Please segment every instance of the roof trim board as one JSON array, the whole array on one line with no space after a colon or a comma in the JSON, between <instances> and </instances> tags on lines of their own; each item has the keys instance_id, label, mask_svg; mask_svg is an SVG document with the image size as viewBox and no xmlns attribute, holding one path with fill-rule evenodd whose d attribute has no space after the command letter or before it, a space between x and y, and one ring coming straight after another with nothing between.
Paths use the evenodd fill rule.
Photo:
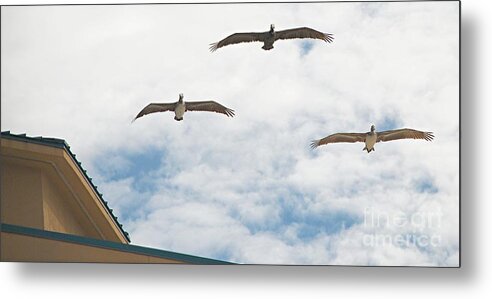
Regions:
<instances>
[{"instance_id":1,"label":"roof trim board","mask_svg":"<svg viewBox=\"0 0 492 299\"><path fill-rule=\"evenodd\" d=\"M193 264L219 265L234 264L232 263L219 260L184 254L152 248L127 244L120 243L109 241L90 238L74 235L56 232L21 226L3 223L0 223L0 231L7 233L19 234L34 237L73 243L82 245L91 246L137 254L141 254L155 257L175 260Z\"/></svg>"}]
</instances>

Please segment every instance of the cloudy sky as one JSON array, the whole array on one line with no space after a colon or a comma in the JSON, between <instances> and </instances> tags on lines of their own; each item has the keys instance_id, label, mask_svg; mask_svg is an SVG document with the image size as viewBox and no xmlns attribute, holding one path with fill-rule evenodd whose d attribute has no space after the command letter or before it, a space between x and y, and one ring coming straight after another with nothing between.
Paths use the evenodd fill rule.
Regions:
<instances>
[{"instance_id":1,"label":"cloudy sky","mask_svg":"<svg viewBox=\"0 0 492 299\"><path fill-rule=\"evenodd\" d=\"M68 142L136 244L241 263L298 264L458 266L459 260L459 2L417 2L413 3L364 3L92 6L3 7L1 18L1 128L16 133L63 138ZM210 53L207 46L237 31L266 31L273 22L279 30L305 25L335 36L333 44L316 41L278 41L272 51L263 51L259 43L235 45ZM363 144L334 144L310 150L309 141L337 132L367 132L373 123L378 130L406 127L435 132L434 142L408 140L377 144L375 153L362 152ZM181 123L174 121L171 113L152 114L131 123L132 118L148 103L176 101L180 92L189 100L214 99L237 111L234 119L211 113L188 112Z\"/></svg>"}]
</instances>

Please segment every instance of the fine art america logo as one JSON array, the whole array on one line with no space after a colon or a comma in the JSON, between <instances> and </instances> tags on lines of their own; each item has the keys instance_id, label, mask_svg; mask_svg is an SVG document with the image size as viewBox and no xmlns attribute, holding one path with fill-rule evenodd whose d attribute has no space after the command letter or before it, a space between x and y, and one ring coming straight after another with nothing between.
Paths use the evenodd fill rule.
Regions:
<instances>
[{"instance_id":1,"label":"fine art america logo","mask_svg":"<svg viewBox=\"0 0 492 299\"><path fill-rule=\"evenodd\" d=\"M440 209L434 211L416 212L411 214L400 212L391 213L378 211L372 208L366 208L364 211L364 227L365 227L375 232L371 234L365 234L362 241L364 246L375 247L377 246L392 245L399 247L410 247L415 246L420 248L429 246L436 247L440 245L441 241L441 235L432 232L441 227L442 213ZM385 233L377 233L381 231ZM404 233L397 233L398 231Z\"/></svg>"}]
</instances>

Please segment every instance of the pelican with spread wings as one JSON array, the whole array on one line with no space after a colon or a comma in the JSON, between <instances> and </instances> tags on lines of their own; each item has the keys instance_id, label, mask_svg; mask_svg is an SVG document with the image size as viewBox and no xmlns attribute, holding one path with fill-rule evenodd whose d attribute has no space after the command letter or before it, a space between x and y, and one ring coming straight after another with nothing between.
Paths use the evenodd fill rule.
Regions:
<instances>
[{"instance_id":1,"label":"pelican with spread wings","mask_svg":"<svg viewBox=\"0 0 492 299\"><path fill-rule=\"evenodd\" d=\"M372 124L370 132L362 133L339 133L333 134L321 139L312 141L311 146L313 149L321 145L332 143L349 142L349 143L360 142L364 142L366 146L362 149L367 151L369 153L375 150L374 147L375 143L402 139L422 139L428 141L432 141L434 137L433 132L425 132L407 128L401 129L378 132L375 131L375 126Z\"/></svg>"},{"instance_id":2,"label":"pelican with spread wings","mask_svg":"<svg viewBox=\"0 0 492 299\"><path fill-rule=\"evenodd\" d=\"M186 111L203 111L220 113L224 114L229 117L233 117L235 115L234 110L228 108L214 101L184 101L184 97L183 94L179 94L179 99L177 102L169 103L151 103L141 110L132 122L141 117L148 114L158 112L172 111L176 114L174 118L177 122L183 120L183 116Z\"/></svg>"},{"instance_id":3,"label":"pelican with spread wings","mask_svg":"<svg viewBox=\"0 0 492 299\"><path fill-rule=\"evenodd\" d=\"M295 39L302 39L306 38L323 40L323 41L331 43L333 40L333 35L317 31L307 27L302 27L279 31L275 31L275 27L272 23L269 31L261 32L235 33L216 43L210 44L210 50L213 52L222 47L229 45L247 42L264 42L262 49L267 50L273 49L273 43L278 40Z\"/></svg>"}]
</instances>

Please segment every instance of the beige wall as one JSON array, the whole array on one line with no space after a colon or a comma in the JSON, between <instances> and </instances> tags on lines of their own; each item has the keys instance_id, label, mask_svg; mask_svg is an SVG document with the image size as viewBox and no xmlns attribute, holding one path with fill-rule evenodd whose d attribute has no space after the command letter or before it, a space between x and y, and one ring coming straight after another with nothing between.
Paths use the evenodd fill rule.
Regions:
<instances>
[{"instance_id":1,"label":"beige wall","mask_svg":"<svg viewBox=\"0 0 492 299\"><path fill-rule=\"evenodd\" d=\"M89 220L79 210L81 208L67 186L60 180L50 164L19 159L5 158L2 165L1 187L2 222L6 223L65 233L102 239Z\"/></svg>"},{"instance_id":2,"label":"beige wall","mask_svg":"<svg viewBox=\"0 0 492 299\"><path fill-rule=\"evenodd\" d=\"M43 222L42 177L41 170L37 168L14 163L6 159L2 159L1 176L1 222L43 229L44 224Z\"/></svg>"},{"instance_id":3,"label":"beige wall","mask_svg":"<svg viewBox=\"0 0 492 299\"><path fill-rule=\"evenodd\" d=\"M90 262L113 263L182 263L180 261L121 251L103 248L60 241L2 232L0 236L2 240L1 244L0 257L0 261L19 261L28 262L32 261L41 262Z\"/></svg>"},{"instance_id":4,"label":"beige wall","mask_svg":"<svg viewBox=\"0 0 492 299\"><path fill-rule=\"evenodd\" d=\"M56 181L53 174L50 175L48 172L44 172L42 175L44 228L46 230L96 238L100 237L96 230L95 230L86 218L85 220L77 211L79 208L76 202L71 199L72 196L66 186L60 186L54 182Z\"/></svg>"}]
</instances>

